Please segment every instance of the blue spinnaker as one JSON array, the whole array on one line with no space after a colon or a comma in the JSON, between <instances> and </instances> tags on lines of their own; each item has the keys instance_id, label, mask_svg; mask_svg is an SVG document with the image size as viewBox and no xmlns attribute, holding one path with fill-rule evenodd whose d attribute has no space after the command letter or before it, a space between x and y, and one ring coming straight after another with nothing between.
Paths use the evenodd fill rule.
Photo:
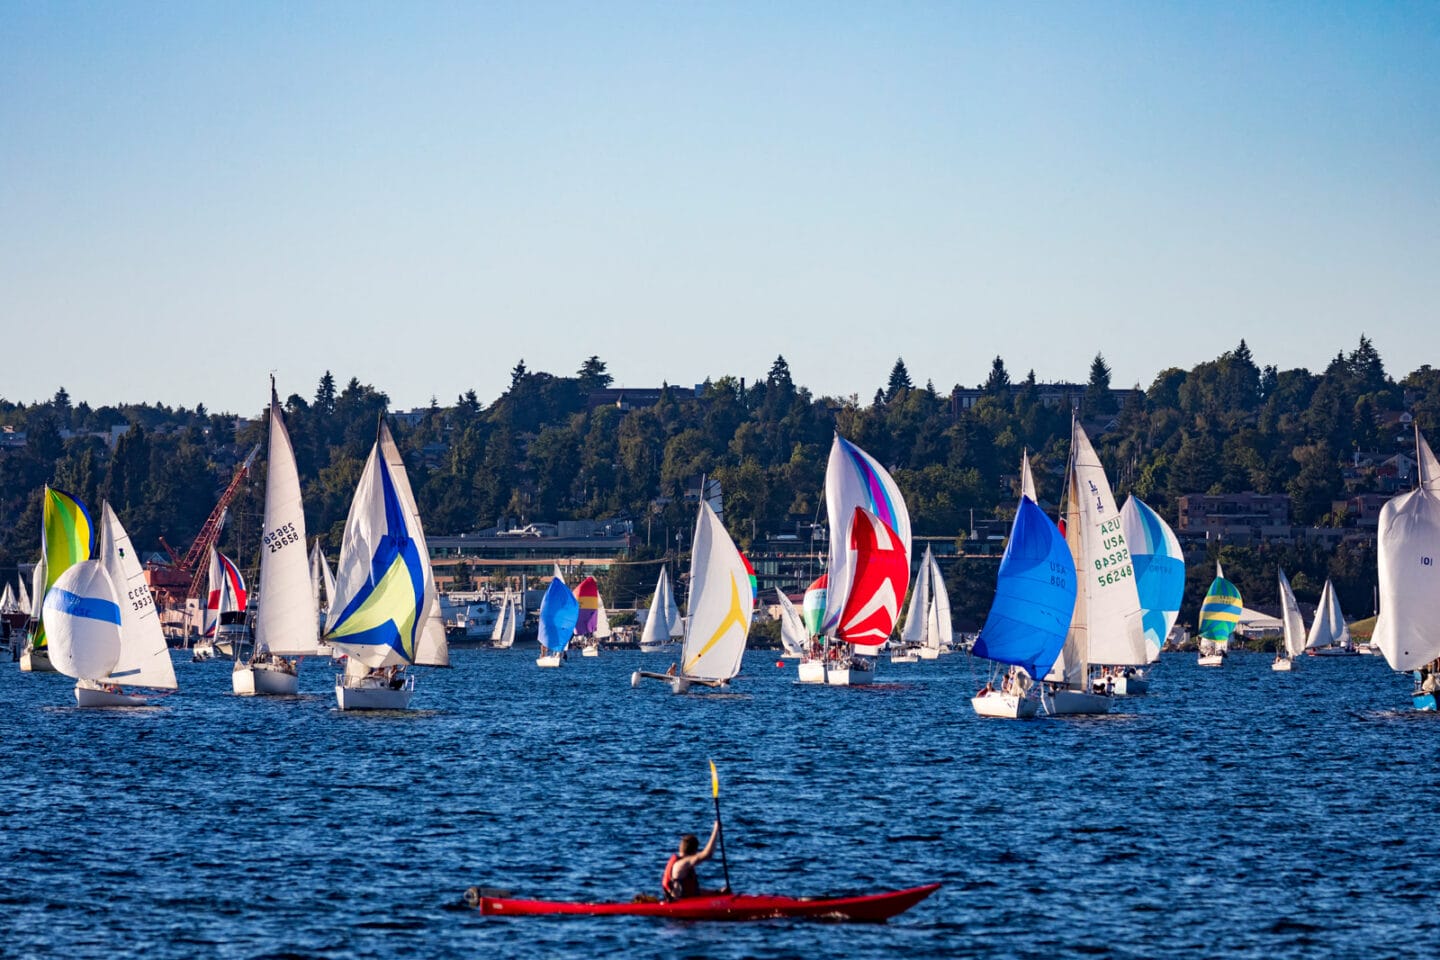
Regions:
<instances>
[{"instance_id":1,"label":"blue spinnaker","mask_svg":"<svg viewBox=\"0 0 1440 960\"><path fill-rule=\"evenodd\" d=\"M1059 655L1069 629L1076 599L1077 585L1074 563L1067 543L1057 528L1028 497L1022 497L998 573L995 599L974 648L975 656L1024 668L1034 680L1046 675Z\"/></svg>"},{"instance_id":2,"label":"blue spinnaker","mask_svg":"<svg viewBox=\"0 0 1440 960\"><path fill-rule=\"evenodd\" d=\"M539 615L539 641L548 653L558 653L566 648L575 630L580 610L579 602L559 576L552 579L542 600Z\"/></svg>"},{"instance_id":3,"label":"blue spinnaker","mask_svg":"<svg viewBox=\"0 0 1440 960\"><path fill-rule=\"evenodd\" d=\"M1122 510L1123 531L1131 553L1140 603L1143 613L1143 627L1147 643L1158 653L1177 619L1185 588L1185 567L1178 540L1163 519L1145 503L1132 495Z\"/></svg>"}]
</instances>

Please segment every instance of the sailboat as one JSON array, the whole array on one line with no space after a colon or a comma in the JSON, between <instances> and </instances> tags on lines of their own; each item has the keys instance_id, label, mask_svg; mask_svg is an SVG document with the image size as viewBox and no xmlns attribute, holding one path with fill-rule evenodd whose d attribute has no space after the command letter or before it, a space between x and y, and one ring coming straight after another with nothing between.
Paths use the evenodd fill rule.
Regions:
<instances>
[{"instance_id":1,"label":"sailboat","mask_svg":"<svg viewBox=\"0 0 1440 960\"><path fill-rule=\"evenodd\" d=\"M1440 565L1435 558L1440 557L1440 465L1417 427L1416 440L1420 484L1416 489L1389 500L1381 510L1378 526L1378 587L1379 609L1372 637L1392 670L1417 674L1411 701L1417 710L1436 711L1440 641Z\"/></svg>"},{"instance_id":2,"label":"sailboat","mask_svg":"<svg viewBox=\"0 0 1440 960\"><path fill-rule=\"evenodd\" d=\"M1282 644L1272 665L1274 671L1291 671L1294 659L1304 652L1307 638L1300 610L1289 581L1283 570L1278 570L1278 581L1281 606L1281 618L1283 626L1283 639Z\"/></svg>"},{"instance_id":3,"label":"sailboat","mask_svg":"<svg viewBox=\"0 0 1440 960\"><path fill-rule=\"evenodd\" d=\"M125 691L121 685L173 691L178 686L151 593L128 535L107 503L102 506L101 537L97 558L71 565L45 594L44 607L53 665L57 671L76 679L75 696L80 707L144 706L149 700L145 695Z\"/></svg>"},{"instance_id":4,"label":"sailboat","mask_svg":"<svg viewBox=\"0 0 1440 960\"><path fill-rule=\"evenodd\" d=\"M1089 668L1094 664L1112 668L1142 666L1148 661L1143 630L1143 618L1130 551L1104 468L1077 419L1072 418L1072 439L1065 494L1065 536L1071 552L1077 579L1076 602L1068 634L1059 657L1045 678L1054 685L1043 702L1047 713L1054 715L1108 713L1112 706L1111 685L1098 678L1092 681Z\"/></svg>"},{"instance_id":5,"label":"sailboat","mask_svg":"<svg viewBox=\"0 0 1440 960\"><path fill-rule=\"evenodd\" d=\"M783 590L776 588L777 600L780 610L782 658L794 659L803 656L806 639L805 626L800 614Z\"/></svg>"},{"instance_id":6,"label":"sailboat","mask_svg":"<svg viewBox=\"0 0 1440 960\"><path fill-rule=\"evenodd\" d=\"M824 684L826 677L826 661L827 649L821 640L828 578L824 573L807 587L802 600L802 622L806 632L806 639L798 669L798 679L800 683Z\"/></svg>"},{"instance_id":7,"label":"sailboat","mask_svg":"<svg viewBox=\"0 0 1440 960\"><path fill-rule=\"evenodd\" d=\"M1348 628L1345 622L1336 591L1331 580L1327 578L1321 593L1306 644L1306 654L1310 656L1337 656L1358 655L1351 644Z\"/></svg>"},{"instance_id":8,"label":"sailboat","mask_svg":"<svg viewBox=\"0 0 1440 960\"><path fill-rule=\"evenodd\" d=\"M607 612L598 588L598 584L593 576L587 576L575 587L575 594L579 607L579 615L575 629L576 634L583 638L579 643L583 657L598 657L600 640L611 636Z\"/></svg>"},{"instance_id":9,"label":"sailboat","mask_svg":"<svg viewBox=\"0 0 1440 960\"><path fill-rule=\"evenodd\" d=\"M427 591L428 603L412 661L414 665L447 668L451 667L439 595L434 583L432 573ZM429 569L429 556L417 503L410 485L403 459L388 428L382 424L379 440L380 453L389 469L400 502L408 518L409 526Z\"/></svg>"},{"instance_id":10,"label":"sailboat","mask_svg":"<svg viewBox=\"0 0 1440 960\"><path fill-rule=\"evenodd\" d=\"M876 658L897 618L909 579L912 524L903 497L891 476L872 456L835 433L827 463L825 495L829 534L829 544L820 632L825 638L823 668L827 685L852 685L873 682ZM883 634L875 633L883 619L888 621Z\"/></svg>"},{"instance_id":11,"label":"sailboat","mask_svg":"<svg viewBox=\"0 0 1440 960\"><path fill-rule=\"evenodd\" d=\"M249 594L243 575L232 559L211 546L206 605L203 612L202 634L192 647L192 660L203 661L215 658L217 651L230 655L248 646L248 627L246 623Z\"/></svg>"},{"instance_id":12,"label":"sailboat","mask_svg":"<svg viewBox=\"0 0 1440 960\"><path fill-rule=\"evenodd\" d=\"M47 485L43 492L41 559L35 570L32 599L35 615L30 624L26 643L20 658L20 670L24 672L55 672L48 655L44 611L44 597L69 567L92 557L93 526L85 505L75 497Z\"/></svg>"},{"instance_id":13,"label":"sailboat","mask_svg":"<svg viewBox=\"0 0 1440 960\"><path fill-rule=\"evenodd\" d=\"M899 642L891 647L890 660L892 664L916 663L920 658L920 649L926 645L927 631L927 620L932 601L930 589L931 576L930 563L930 549L927 545L926 554L920 566L911 590L911 596ZM926 659L935 659L932 655Z\"/></svg>"},{"instance_id":14,"label":"sailboat","mask_svg":"<svg viewBox=\"0 0 1440 960\"><path fill-rule=\"evenodd\" d=\"M415 686L414 677L400 672L414 662L435 600L435 588L423 531L401 492L410 493L402 464L396 465L384 447L394 448L387 425L380 423L379 436L365 464L347 516L338 565L336 590L327 613L324 641L348 656L344 674L336 678L336 696L340 710L408 708Z\"/></svg>"},{"instance_id":15,"label":"sailboat","mask_svg":"<svg viewBox=\"0 0 1440 960\"><path fill-rule=\"evenodd\" d=\"M694 686L726 687L739 671L754 610L755 593L750 581L747 565L712 507L702 497L699 507L691 554L690 589L687 606L688 629L684 638L678 672L662 674L644 671L632 673L632 686L638 686L645 677L669 683L674 694L684 693Z\"/></svg>"},{"instance_id":16,"label":"sailboat","mask_svg":"<svg viewBox=\"0 0 1440 960\"><path fill-rule=\"evenodd\" d=\"M233 692L238 695L295 695L298 691L298 659L319 653L318 611L312 585L300 483L296 461L272 378L268 415L269 433L259 579L260 604L255 618L253 651L247 659L237 647L231 676Z\"/></svg>"},{"instance_id":17,"label":"sailboat","mask_svg":"<svg viewBox=\"0 0 1440 960\"><path fill-rule=\"evenodd\" d=\"M317 639L323 632L325 619L330 600L335 591L335 577L318 539L312 547L310 555L310 569L311 591L317 613ZM339 654L323 642L317 642L317 651L319 655L338 658Z\"/></svg>"},{"instance_id":18,"label":"sailboat","mask_svg":"<svg viewBox=\"0 0 1440 960\"><path fill-rule=\"evenodd\" d=\"M1178 539L1167 523L1151 508L1137 497L1130 495L1121 510L1122 529L1134 567L1137 591L1142 611L1142 622L1148 662L1157 662L1165 642L1177 619L1183 598L1185 582L1184 560ZM1149 680L1140 671L1126 670L1113 680L1116 695L1141 695L1148 692Z\"/></svg>"},{"instance_id":19,"label":"sailboat","mask_svg":"<svg viewBox=\"0 0 1440 960\"><path fill-rule=\"evenodd\" d=\"M579 602L565 583L558 565L542 601L539 612L539 642L542 652L535 662L538 667L559 667L563 661L565 652L575 631L580 612Z\"/></svg>"},{"instance_id":20,"label":"sailboat","mask_svg":"<svg viewBox=\"0 0 1440 960\"><path fill-rule=\"evenodd\" d=\"M1243 611L1243 601L1238 588L1224 577L1222 566L1217 562L1215 579L1212 583L1202 604L1199 623L1200 651L1198 665L1204 667L1221 667L1228 653L1228 643L1236 628Z\"/></svg>"},{"instance_id":21,"label":"sailboat","mask_svg":"<svg viewBox=\"0 0 1440 960\"><path fill-rule=\"evenodd\" d=\"M979 716L1017 719L1033 717L1039 706L1037 681L1049 672L1064 646L1071 626L1077 595L1076 569L1069 544L1053 523L1028 495L1022 495L997 575L996 596L972 651L974 656L1016 668L997 691L991 681L970 703Z\"/></svg>"},{"instance_id":22,"label":"sailboat","mask_svg":"<svg viewBox=\"0 0 1440 960\"><path fill-rule=\"evenodd\" d=\"M640 651L646 653L661 652L676 645L684 634L684 624L678 609L668 573L668 567L662 565L643 629L640 644Z\"/></svg>"},{"instance_id":23,"label":"sailboat","mask_svg":"<svg viewBox=\"0 0 1440 960\"><path fill-rule=\"evenodd\" d=\"M513 646L519 614L516 603L507 591L501 602L501 607L492 631L491 640L494 647L504 649Z\"/></svg>"},{"instance_id":24,"label":"sailboat","mask_svg":"<svg viewBox=\"0 0 1440 960\"><path fill-rule=\"evenodd\" d=\"M923 627L915 649L920 660L932 660L949 651L953 642L953 629L949 599L943 576L928 544L922 564L923 574L926 582L924 610L921 621Z\"/></svg>"}]
</instances>

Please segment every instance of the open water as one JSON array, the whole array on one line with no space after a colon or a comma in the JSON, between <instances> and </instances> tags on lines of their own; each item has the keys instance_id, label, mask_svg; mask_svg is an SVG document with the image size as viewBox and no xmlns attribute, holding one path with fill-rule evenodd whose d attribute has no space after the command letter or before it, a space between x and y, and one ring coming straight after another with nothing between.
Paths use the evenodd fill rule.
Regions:
<instances>
[{"instance_id":1,"label":"open water","mask_svg":"<svg viewBox=\"0 0 1440 960\"><path fill-rule=\"evenodd\" d=\"M240 699L229 694L228 662L176 663L182 689L151 710L77 710L68 679L0 666L0 957L381 957L981 957L1409 957L1430 952L1440 934L1440 828L1436 782L1440 718L1408 710L1408 685L1376 657L1305 661L1292 675L1272 673L1268 656L1238 654L1221 670L1199 670L1192 655L1165 655L1149 697L1129 699L1111 717L1013 722L976 719L967 702L977 682L966 656L882 669L874 688L804 688L763 654L750 653L734 693L675 696L659 685L630 689L631 670L664 666L659 657L612 653L542 672L531 649L454 651L454 670L423 672L410 715L342 714L335 709L328 666L305 663L299 699ZM680 923L633 918L485 918L459 905L465 887L478 883L544 899L623 899L654 889L679 832L706 833L713 813L706 758L719 764L731 880L738 891L813 894L892 889L940 879L945 888L887 926ZM701 867L706 884L719 885L719 860Z\"/></svg>"}]
</instances>

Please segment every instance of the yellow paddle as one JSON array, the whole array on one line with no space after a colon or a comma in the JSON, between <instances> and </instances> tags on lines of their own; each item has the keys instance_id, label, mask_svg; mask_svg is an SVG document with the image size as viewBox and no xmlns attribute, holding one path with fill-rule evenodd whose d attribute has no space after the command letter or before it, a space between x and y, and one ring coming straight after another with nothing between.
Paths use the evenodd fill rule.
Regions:
<instances>
[{"instance_id":1,"label":"yellow paddle","mask_svg":"<svg viewBox=\"0 0 1440 960\"><path fill-rule=\"evenodd\" d=\"M714 761L709 761L712 785L712 793L714 799L718 838L722 859L725 881L725 891L729 893L731 889L728 871L728 860L726 856L723 835L723 825L721 819L719 796L719 784L718 773Z\"/></svg>"}]
</instances>

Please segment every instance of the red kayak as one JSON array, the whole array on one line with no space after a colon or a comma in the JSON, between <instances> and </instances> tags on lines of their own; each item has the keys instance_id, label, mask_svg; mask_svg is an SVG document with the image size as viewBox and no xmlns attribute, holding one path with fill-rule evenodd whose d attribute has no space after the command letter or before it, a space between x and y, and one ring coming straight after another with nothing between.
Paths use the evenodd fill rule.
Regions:
<instances>
[{"instance_id":1,"label":"red kayak","mask_svg":"<svg viewBox=\"0 0 1440 960\"><path fill-rule=\"evenodd\" d=\"M909 889L861 896L826 898L803 898L774 895L744 895L732 894L696 897L669 902L592 903L544 901L489 897L480 897L479 907L481 914L501 916L579 915L586 916L612 915L665 917L682 920L746 921L779 918L804 918L820 920L882 923L915 905L938 889L942 884L935 883Z\"/></svg>"}]
</instances>

